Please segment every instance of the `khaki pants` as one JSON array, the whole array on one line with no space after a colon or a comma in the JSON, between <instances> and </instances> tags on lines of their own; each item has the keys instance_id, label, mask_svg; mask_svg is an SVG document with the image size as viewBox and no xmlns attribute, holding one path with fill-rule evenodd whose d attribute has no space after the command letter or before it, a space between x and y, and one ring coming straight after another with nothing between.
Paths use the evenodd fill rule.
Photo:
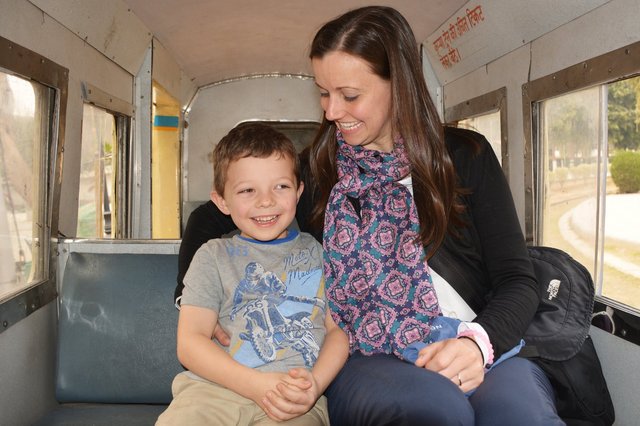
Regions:
<instances>
[{"instance_id":1,"label":"khaki pants","mask_svg":"<svg viewBox=\"0 0 640 426\"><path fill-rule=\"evenodd\" d=\"M260 407L251 400L243 397L219 385L192 379L184 374L178 374L174 380L172 386L173 400L167 409L158 419L156 426L175 425L187 425L191 426L200 425L218 425L223 426L248 425L317 426L328 426L329 422L326 397L322 396L311 410L303 415L285 422L276 422L269 418Z\"/></svg>"}]
</instances>

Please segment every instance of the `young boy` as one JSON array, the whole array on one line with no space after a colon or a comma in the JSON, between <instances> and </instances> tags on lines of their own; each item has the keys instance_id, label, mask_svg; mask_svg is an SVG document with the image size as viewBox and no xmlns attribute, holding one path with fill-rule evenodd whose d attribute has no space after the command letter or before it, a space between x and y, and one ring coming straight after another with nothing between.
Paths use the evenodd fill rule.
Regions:
<instances>
[{"instance_id":1,"label":"young boy","mask_svg":"<svg viewBox=\"0 0 640 426\"><path fill-rule=\"evenodd\" d=\"M190 424L247 425L259 424L318 425L329 425L326 401L323 392L339 371L348 356L347 336L333 321L326 306L322 270L322 246L310 235L289 229L303 188L299 173L298 157L290 139L267 125L250 123L239 125L220 141L214 151L214 188L210 198L223 213L229 214L241 233L230 238L210 240L198 250L185 276L177 338L178 359L189 371L178 374L172 384L173 401L158 420L158 425ZM230 334L231 344L224 348L212 340L214 329L219 325Z\"/></svg>"}]
</instances>

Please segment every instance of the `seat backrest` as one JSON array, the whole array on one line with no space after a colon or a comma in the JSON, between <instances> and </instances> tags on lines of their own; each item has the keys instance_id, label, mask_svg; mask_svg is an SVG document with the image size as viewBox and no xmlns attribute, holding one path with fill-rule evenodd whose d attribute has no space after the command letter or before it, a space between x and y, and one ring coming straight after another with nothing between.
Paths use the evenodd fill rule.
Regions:
<instances>
[{"instance_id":1,"label":"seat backrest","mask_svg":"<svg viewBox=\"0 0 640 426\"><path fill-rule=\"evenodd\" d=\"M178 312L172 303L177 273L177 254L139 254L87 253L70 253L66 264L60 292L58 350L56 394L59 402L144 403L169 403L171 399L171 382L176 374L182 370L176 356L176 332Z\"/></svg>"}]
</instances>

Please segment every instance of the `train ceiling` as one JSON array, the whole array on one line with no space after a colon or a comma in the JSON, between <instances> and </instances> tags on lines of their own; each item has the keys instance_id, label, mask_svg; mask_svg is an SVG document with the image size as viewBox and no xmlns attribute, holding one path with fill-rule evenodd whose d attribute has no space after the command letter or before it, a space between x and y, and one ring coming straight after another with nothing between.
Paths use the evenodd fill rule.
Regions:
<instances>
[{"instance_id":1,"label":"train ceiling","mask_svg":"<svg viewBox=\"0 0 640 426\"><path fill-rule=\"evenodd\" d=\"M195 0L123 0L178 63L188 77L199 87L227 79L251 75L274 73L310 74L310 66L307 57L309 44L317 29L326 21L350 9L370 4L390 5L396 8L406 17L414 29L417 40L422 41L465 4L467 0L405 0L370 2L358 0L332 0L314 1L292 0L241 0L229 1Z\"/></svg>"}]
</instances>

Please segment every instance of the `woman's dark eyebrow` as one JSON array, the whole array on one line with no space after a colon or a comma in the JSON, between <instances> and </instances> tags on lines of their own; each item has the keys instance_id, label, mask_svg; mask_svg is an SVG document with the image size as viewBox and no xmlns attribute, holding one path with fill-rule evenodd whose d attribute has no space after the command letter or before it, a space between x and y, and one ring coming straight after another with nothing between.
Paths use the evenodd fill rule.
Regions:
<instances>
[{"instance_id":1,"label":"woman's dark eyebrow","mask_svg":"<svg viewBox=\"0 0 640 426\"><path fill-rule=\"evenodd\" d=\"M342 87L337 87L336 90L342 90L346 89L357 90L362 90L360 89L355 87L347 86L340 86ZM318 88L323 90L327 90L316 82L314 80L314 83Z\"/></svg>"}]
</instances>

